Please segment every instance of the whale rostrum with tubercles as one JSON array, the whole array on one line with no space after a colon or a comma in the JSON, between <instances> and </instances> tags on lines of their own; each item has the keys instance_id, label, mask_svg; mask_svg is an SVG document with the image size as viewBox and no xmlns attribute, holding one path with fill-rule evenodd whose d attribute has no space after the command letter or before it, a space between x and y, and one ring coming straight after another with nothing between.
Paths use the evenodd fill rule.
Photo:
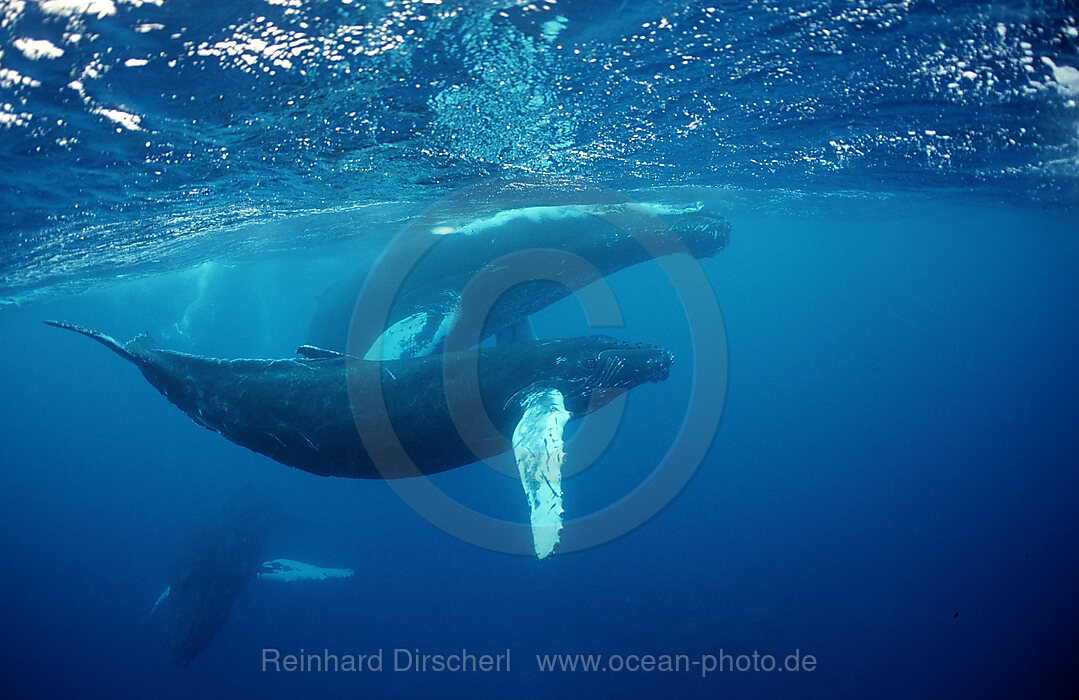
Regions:
<instances>
[{"instance_id":1,"label":"whale rostrum with tubercles","mask_svg":"<svg viewBox=\"0 0 1079 700\"><path fill-rule=\"evenodd\" d=\"M567 421L598 409L621 391L667 378L673 357L666 349L599 336L524 342L414 358L374 361L308 346L301 347L293 359L216 359L162 349L145 333L124 344L93 330L65 322L45 321L50 325L87 335L136 365L150 384L198 424L223 435L226 439L285 464L317 475L374 479L393 479L442 472L513 451L529 506L536 556L547 558L558 543L562 520L561 467L564 459L562 432Z\"/></svg>"}]
</instances>

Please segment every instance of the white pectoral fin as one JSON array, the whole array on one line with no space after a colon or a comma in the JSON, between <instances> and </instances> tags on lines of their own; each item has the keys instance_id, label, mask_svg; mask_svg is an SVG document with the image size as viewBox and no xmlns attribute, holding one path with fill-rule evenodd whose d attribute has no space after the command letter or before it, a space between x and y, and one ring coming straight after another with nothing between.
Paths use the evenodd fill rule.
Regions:
<instances>
[{"instance_id":1,"label":"white pectoral fin","mask_svg":"<svg viewBox=\"0 0 1079 700\"><path fill-rule=\"evenodd\" d=\"M263 563L257 573L257 579L262 580L293 581L304 580L325 580L331 578L346 578L354 575L353 569L325 568L289 559L274 559Z\"/></svg>"},{"instance_id":2,"label":"white pectoral fin","mask_svg":"<svg viewBox=\"0 0 1079 700\"><path fill-rule=\"evenodd\" d=\"M151 615L153 615L164 600L170 595L171 591L171 586L167 586L164 590L159 596L155 602L151 610Z\"/></svg>"},{"instance_id":3,"label":"white pectoral fin","mask_svg":"<svg viewBox=\"0 0 1079 700\"><path fill-rule=\"evenodd\" d=\"M563 444L563 428L571 415L565 410L563 395L555 389L542 389L528 395L523 402L524 414L513 432L512 445L522 484L528 501L535 553L540 560L552 554L559 541L563 513L561 479L561 467L564 459Z\"/></svg>"},{"instance_id":4,"label":"white pectoral fin","mask_svg":"<svg viewBox=\"0 0 1079 700\"><path fill-rule=\"evenodd\" d=\"M460 308L456 295L453 298L414 313L398 321L384 331L374 342L367 352L364 359L371 360L388 360L419 357L429 355L438 348L460 316Z\"/></svg>"}]
</instances>

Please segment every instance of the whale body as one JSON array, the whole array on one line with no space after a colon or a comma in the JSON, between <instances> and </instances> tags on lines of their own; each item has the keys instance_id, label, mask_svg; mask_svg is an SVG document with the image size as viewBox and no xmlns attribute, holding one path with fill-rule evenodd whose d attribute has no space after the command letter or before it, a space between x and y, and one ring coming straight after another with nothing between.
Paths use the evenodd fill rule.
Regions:
<instances>
[{"instance_id":1,"label":"whale body","mask_svg":"<svg viewBox=\"0 0 1079 700\"><path fill-rule=\"evenodd\" d=\"M716 256L728 243L732 226L721 214L696 202L682 205L630 202L609 193L596 201L597 193L588 191L580 199L554 204L512 206L476 214L433 212L420 216L398 235L373 267L358 270L324 291L306 336L323 348L356 353L370 359L394 359L438 353L455 325L482 318L480 340L494 336L502 343L535 339L530 331L529 316L615 272L665 255L686 254L698 259ZM395 299L387 317L374 324L354 324L353 310L366 294L392 294ZM519 283L506 285L496 301L481 293L485 281L509 278Z\"/></svg>"},{"instance_id":2,"label":"whale body","mask_svg":"<svg viewBox=\"0 0 1079 700\"><path fill-rule=\"evenodd\" d=\"M599 336L524 342L424 357L382 361L365 360L309 346L301 346L295 359L215 359L163 349L144 334L125 344L85 327L50 320L48 324L93 338L137 366L149 383L194 421L237 444L313 474L353 478L390 479L436 473L513 451L529 505L537 556L548 556L557 544L562 512L560 469L563 461L562 434L567 420L594 411L626 389L667 378L673 357L662 348ZM380 449L399 445L401 453Z\"/></svg>"}]
</instances>

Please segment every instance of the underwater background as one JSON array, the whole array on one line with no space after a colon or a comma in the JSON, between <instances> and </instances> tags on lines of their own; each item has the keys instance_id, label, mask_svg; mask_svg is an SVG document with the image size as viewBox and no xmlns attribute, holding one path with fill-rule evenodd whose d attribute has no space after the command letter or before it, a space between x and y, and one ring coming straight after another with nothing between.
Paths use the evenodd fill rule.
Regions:
<instances>
[{"instance_id":1,"label":"underwater background","mask_svg":"<svg viewBox=\"0 0 1079 700\"><path fill-rule=\"evenodd\" d=\"M1079 12L1071 2L556 2L336 1L0 0L0 524L0 687L5 697L445 696L742 697L1073 697L1079 684L1079 514L1079 225ZM480 550L431 526L382 482L321 478L280 465L197 426L156 393L133 368L91 342L40 323L58 317L126 339L146 330L166 347L213 357L288 357L303 343L327 285L369 264L414 215L468 186L501 178L585 179L644 202L703 203L732 222L730 246L701 263L723 308L729 367L719 432L692 480L658 516L606 545L541 561ZM248 585L210 646L185 669L171 663L149 615L185 536L236 491L254 482L290 512L266 553L357 571L353 579ZM603 332L668 348L677 358L668 381L635 389L615 440L599 463L565 483L566 518L604 508L639 485L675 440L694 386L692 335L673 281L653 262L611 276L627 324L592 330L571 298L536 316L540 338ZM790 655L813 655L813 671L541 672L536 655ZM519 484L476 464L432 478L438 487L487 514L524 521ZM386 655L382 673L263 672L262 649ZM394 649L513 655L508 673L392 671Z\"/></svg>"}]
</instances>

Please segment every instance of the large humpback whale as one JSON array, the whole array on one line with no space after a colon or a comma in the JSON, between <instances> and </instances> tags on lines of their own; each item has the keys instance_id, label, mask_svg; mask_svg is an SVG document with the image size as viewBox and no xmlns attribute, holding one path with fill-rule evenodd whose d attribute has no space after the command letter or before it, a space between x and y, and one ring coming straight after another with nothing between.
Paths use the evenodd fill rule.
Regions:
<instances>
[{"instance_id":1,"label":"large humpback whale","mask_svg":"<svg viewBox=\"0 0 1079 700\"><path fill-rule=\"evenodd\" d=\"M252 580L293 581L351 577L352 569L325 568L285 559L262 561L262 553L272 531L288 518L284 507L274 499L249 486L234 494L209 518L199 523L180 548L168 576L168 586L155 602L151 615L158 624L164 643L175 663L185 666L207 646L220 629L236 600Z\"/></svg>"},{"instance_id":2,"label":"large humpback whale","mask_svg":"<svg viewBox=\"0 0 1079 700\"><path fill-rule=\"evenodd\" d=\"M513 450L529 504L536 554L542 558L553 552L561 527L562 431L567 420L594 411L614 396L610 389L623 390L667 378L672 357L665 349L599 336L519 343L426 357L374 362L304 345L295 359L214 359L162 349L144 334L125 344L90 329L62 322L47 321L51 325L72 330L96 340L136 365L153 386L197 423L274 460L319 475L358 478L397 478L445 471ZM372 447L381 454L380 446L370 441L390 431L407 458L390 462L371 457Z\"/></svg>"},{"instance_id":3,"label":"large humpback whale","mask_svg":"<svg viewBox=\"0 0 1079 700\"><path fill-rule=\"evenodd\" d=\"M579 194L558 192L559 204L530 204L531 196L516 195L516 201L497 209L470 201L419 215L387 248L387 254L370 270L363 268L324 292L308 333L311 341L325 348L350 351L374 359L417 357L437 352L453 327L472 316L484 319L481 338L498 334L500 341L530 339L528 317L605 276L653 258L682 253L698 259L713 256L727 245L731 226L720 214L698 203L680 205L630 202L618 195L589 189ZM393 294L396 299L385 322L350 326L354 306L365 282ZM475 291L483 273L516 278L522 283L508 286L494 304ZM511 183L497 190L495 200L505 201L507 189L520 183Z\"/></svg>"}]
</instances>

